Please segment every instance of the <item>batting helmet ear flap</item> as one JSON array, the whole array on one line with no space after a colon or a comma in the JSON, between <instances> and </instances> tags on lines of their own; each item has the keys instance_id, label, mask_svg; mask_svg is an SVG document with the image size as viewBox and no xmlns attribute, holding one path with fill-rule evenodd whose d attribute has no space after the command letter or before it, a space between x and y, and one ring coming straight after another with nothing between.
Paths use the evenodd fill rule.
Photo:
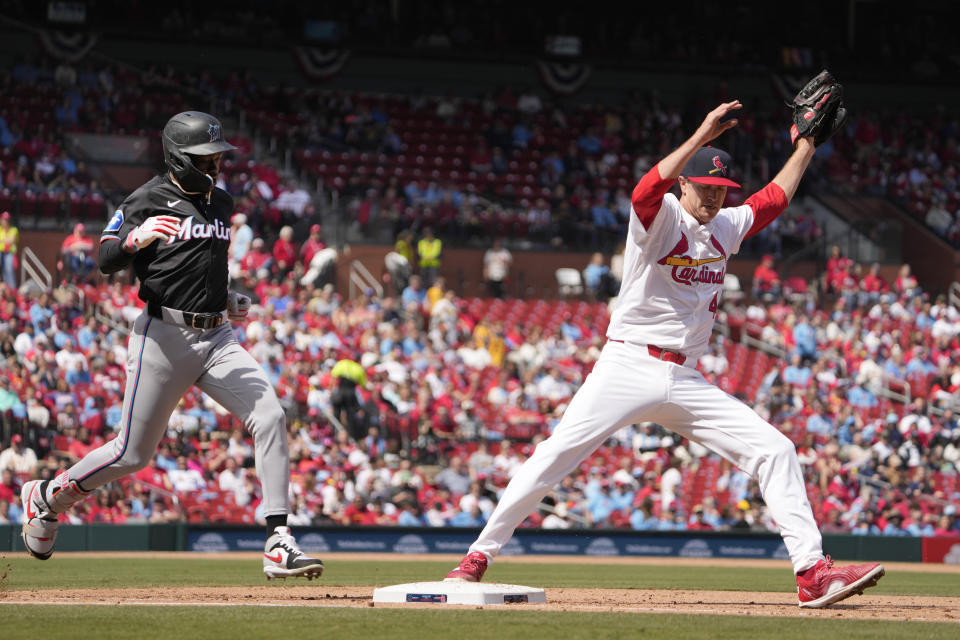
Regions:
<instances>
[{"instance_id":1,"label":"batting helmet ear flap","mask_svg":"<svg viewBox=\"0 0 960 640\"><path fill-rule=\"evenodd\" d=\"M197 169L193 164L189 156L178 149L176 144L164 134L163 139L163 146L165 161L171 173L183 189L188 192L203 193L209 192L215 184L211 177Z\"/></svg>"}]
</instances>

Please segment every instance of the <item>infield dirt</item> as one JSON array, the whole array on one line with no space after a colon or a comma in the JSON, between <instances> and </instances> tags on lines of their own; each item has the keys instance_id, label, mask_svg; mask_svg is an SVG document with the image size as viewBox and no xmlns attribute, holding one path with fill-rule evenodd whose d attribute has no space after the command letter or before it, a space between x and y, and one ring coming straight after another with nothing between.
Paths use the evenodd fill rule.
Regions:
<instances>
[{"instance_id":1,"label":"infield dirt","mask_svg":"<svg viewBox=\"0 0 960 640\"><path fill-rule=\"evenodd\" d=\"M661 613L815 617L960 623L960 597L874 596L870 591L823 610L798 609L795 594L779 592L569 588L547 588L547 604L501 605L505 607L520 607L543 611L575 611L633 613ZM5 590L0 593L0 604L14 603L21 604L152 605L350 607L373 607L372 592L376 586L340 587L324 585L322 580L313 582L290 580L281 583L238 587L178 587L107 589ZM655 558L590 558L559 556L501 557L498 562L521 562L620 563L640 565L746 566L787 568L782 561ZM960 567L952 565L890 563L886 565L888 572L901 571L960 574ZM396 554L324 554L324 560L334 562L339 558L397 560ZM403 560L444 560L440 555L416 556L404 554ZM375 605L379 607L452 607L417 603L405 605ZM106 557L145 557L150 554L113 554L100 554Z\"/></svg>"}]
</instances>

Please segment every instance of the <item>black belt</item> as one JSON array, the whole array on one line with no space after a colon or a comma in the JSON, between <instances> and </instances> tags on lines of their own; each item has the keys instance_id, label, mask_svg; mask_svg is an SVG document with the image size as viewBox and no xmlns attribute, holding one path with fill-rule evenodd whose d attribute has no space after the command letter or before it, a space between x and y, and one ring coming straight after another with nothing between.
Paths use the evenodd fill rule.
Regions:
<instances>
[{"instance_id":1,"label":"black belt","mask_svg":"<svg viewBox=\"0 0 960 640\"><path fill-rule=\"evenodd\" d=\"M165 307L154 303L147 303L147 313L152 316L162 320L166 322L183 326L194 329L209 329L219 327L224 321L223 313L197 313L182 311Z\"/></svg>"}]
</instances>

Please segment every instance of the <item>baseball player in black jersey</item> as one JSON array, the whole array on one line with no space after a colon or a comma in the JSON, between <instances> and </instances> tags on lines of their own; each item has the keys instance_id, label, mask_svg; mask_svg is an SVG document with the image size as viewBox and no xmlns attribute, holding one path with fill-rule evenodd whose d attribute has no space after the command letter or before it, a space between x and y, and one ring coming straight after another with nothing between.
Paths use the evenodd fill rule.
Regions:
<instances>
[{"instance_id":1,"label":"baseball player in black jersey","mask_svg":"<svg viewBox=\"0 0 960 640\"><path fill-rule=\"evenodd\" d=\"M118 438L91 452L71 468L50 481L28 481L22 489L24 546L40 560L52 556L59 515L99 486L146 467L165 432L171 411L194 384L236 416L254 436L256 468L263 487L264 511L268 530L263 565L267 578L295 576L319 577L324 567L321 561L302 554L287 526L289 469L285 414L268 379L256 360L237 343L228 319L242 319L250 308L249 298L228 290L228 252L233 199L215 185L222 153L235 148L223 139L219 120L202 112L185 112L172 117L163 129L163 149L168 172L145 183L121 204L102 233L98 263L105 274L119 271L132 264L140 283L139 295L147 307L134 323L128 344L126 387Z\"/></svg>"}]
</instances>

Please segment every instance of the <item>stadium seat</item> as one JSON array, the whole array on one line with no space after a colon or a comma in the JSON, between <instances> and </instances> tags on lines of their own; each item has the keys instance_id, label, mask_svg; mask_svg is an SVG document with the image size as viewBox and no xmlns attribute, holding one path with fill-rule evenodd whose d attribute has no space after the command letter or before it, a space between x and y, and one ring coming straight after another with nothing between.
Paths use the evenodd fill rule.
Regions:
<instances>
[{"instance_id":1,"label":"stadium seat","mask_svg":"<svg viewBox=\"0 0 960 640\"><path fill-rule=\"evenodd\" d=\"M561 296L580 295L584 292L580 271L574 268L558 268L555 273L558 286L558 292Z\"/></svg>"}]
</instances>

